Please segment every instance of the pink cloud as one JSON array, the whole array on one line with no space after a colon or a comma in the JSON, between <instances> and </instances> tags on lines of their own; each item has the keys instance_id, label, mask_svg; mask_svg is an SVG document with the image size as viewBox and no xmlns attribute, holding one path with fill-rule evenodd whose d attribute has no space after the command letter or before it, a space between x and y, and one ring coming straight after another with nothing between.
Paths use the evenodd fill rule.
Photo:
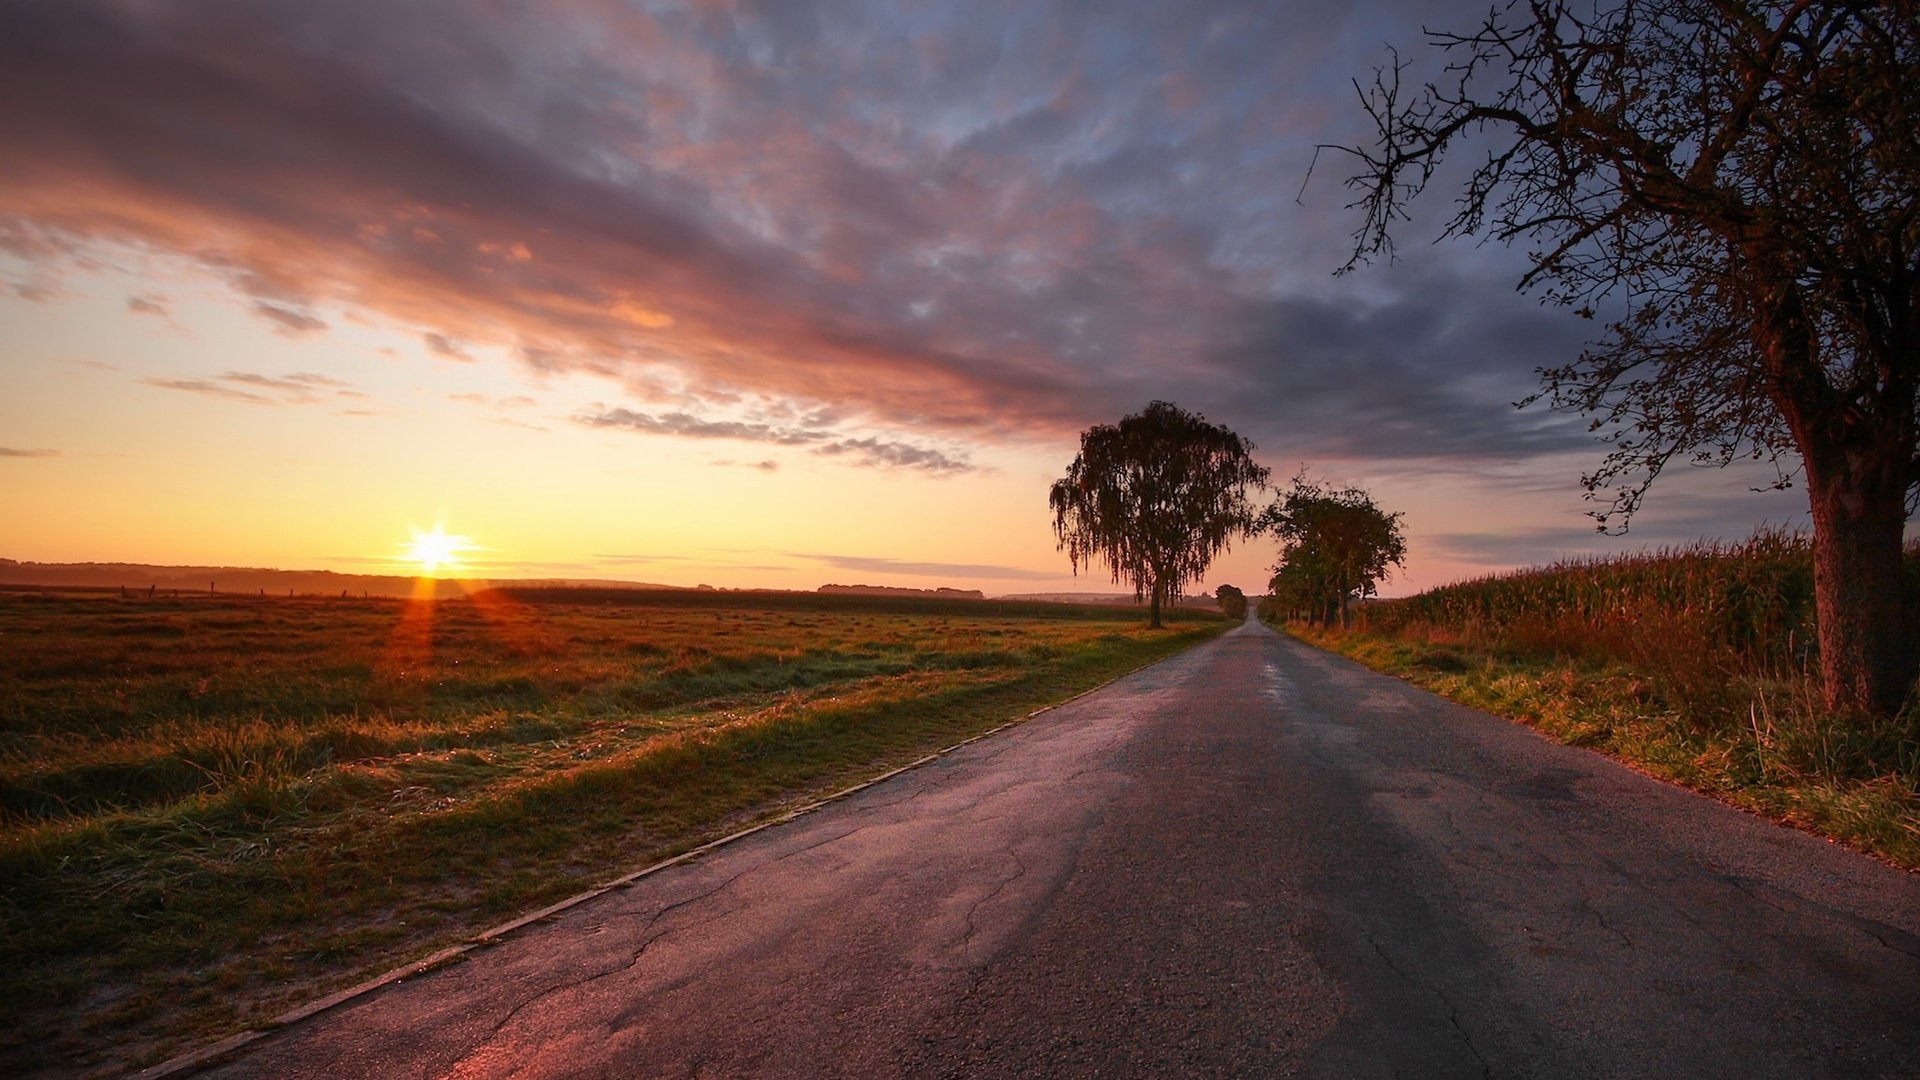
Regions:
<instances>
[{"instance_id":1,"label":"pink cloud","mask_svg":"<svg viewBox=\"0 0 1920 1080\"><path fill-rule=\"evenodd\" d=\"M180 9L130 18L40 13L35 51L11 56L9 85L41 88L0 130L30 163L0 178L0 213L47 246L69 248L104 239L187 254L227 277L281 333L305 336L328 328L309 306L317 302L364 308L431 328L423 338L436 354L463 359L466 341L514 345L538 368L616 373L632 364L662 366L715 393L759 392L844 403L884 416L975 426L1059 382L1035 346L913 326L858 295L892 247L938 246L971 226L953 217L984 197L965 176L933 191L815 136L795 113L730 115L719 138L680 141L671 122L644 132L651 151L621 164L619 181L470 115L451 118L324 56L254 39L247 17L211 25ZM738 76L692 54L683 57L718 94L738 93ZM635 134L618 118L582 122L608 140ZM274 153L232 153L233 146L276 147Z\"/></svg>"},{"instance_id":2,"label":"pink cloud","mask_svg":"<svg viewBox=\"0 0 1920 1080\"><path fill-rule=\"evenodd\" d=\"M306 312L264 301L257 301L253 306L254 311L275 324L280 332L292 336L301 336L325 330L328 324L323 320Z\"/></svg>"},{"instance_id":3,"label":"pink cloud","mask_svg":"<svg viewBox=\"0 0 1920 1080\"><path fill-rule=\"evenodd\" d=\"M836 21L805 0L647 12L605 0L486 4L209 0L183 4L15 3L0 42L1 247L54 280L121 244L191 260L223 279L282 334L321 334L329 316L412 327L436 356L510 355L537 375L596 374L617 382L654 417L772 399L839 409L850 421L840 459L885 464L890 429L968 441L1063 438L1160 395L1321 446L1404 455L1536 450L1539 425L1503 419L1518 387L1484 377L1497 361L1525 377L1543 353L1523 299L1489 319L1488 282L1454 273L1456 310L1385 294L1357 307L1277 284L1330 270L1340 253L1284 239L1345 243L1345 227L1323 212L1302 227L1297 169L1281 164L1314 136L1271 129L1280 105L1339 29L1345 5L1192 14L1180 6L1138 9L1126 30L1104 35L1096 4L1015 27L954 4ZM1413 340L1403 324L1448 328ZM1397 404L1363 391L1392 385Z\"/></svg>"}]
</instances>

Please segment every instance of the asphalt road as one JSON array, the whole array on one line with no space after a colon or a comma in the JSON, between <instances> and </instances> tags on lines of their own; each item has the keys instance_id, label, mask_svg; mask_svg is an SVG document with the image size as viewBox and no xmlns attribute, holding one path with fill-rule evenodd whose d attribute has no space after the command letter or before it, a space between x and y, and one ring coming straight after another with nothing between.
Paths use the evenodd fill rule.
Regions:
<instances>
[{"instance_id":1,"label":"asphalt road","mask_svg":"<svg viewBox=\"0 0 1920 1080\"><path fill-rule=\"evenodd\" d=\"M217 1072L224 1076L1305 1076L1780 1077L1920 1075L1920 879L1303 647L1253 624L932 764L573 909L448 968L388 988L275 1034Z\"/></svg>"}]
</instances>

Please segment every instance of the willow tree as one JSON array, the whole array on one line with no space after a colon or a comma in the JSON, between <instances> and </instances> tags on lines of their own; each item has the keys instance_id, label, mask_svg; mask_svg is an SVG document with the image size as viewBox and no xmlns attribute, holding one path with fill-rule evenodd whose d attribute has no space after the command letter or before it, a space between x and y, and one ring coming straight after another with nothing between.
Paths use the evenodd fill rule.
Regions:
<instances>
[{"instance_id":1,"label":"willow tree","mask_svg":"<svg viewBox=\"0 0 1920 1080\"><path fill-rule=\"evenodd\" d=\"M1633 513L1647 487L1673 459L1714 466L1749 457L1774 461L1781 486L1804 481L1812 513L1821 671L1830 708L1888 713L1899 707L1914 682L1915 657L1902 597L1902 535L1920 479L1920 28L1920 0L1599 0L1578 4L1533 0L1498 6L1476 30L1428 35L1446 63L1444 77L1408 92L1399 59L1379 71L1362 100L1377 129L1373 144L1348 148L1361 165L1347 182L1359 191L1355 262L1392 252L1391 231L1455 150L1470 153L1460 196L1445 233L1526 242L1533 262L1520 284L1591 317L1608 296L1623 313L1579 359L1543 370L1542 399L1590 415L1611 449L1585 482L1602 526Z\"/></svg>"},{"instance_id":2,"label":"willow tree","mask_svg":"<svg viewBox=\"0 0 1920 1080\"><path fill-rule=\"evenodd\" d=\"M1188 585L1199 581L1215 556L1254 527L1256 510L1249 497L1266 484L1270 471L1251 460L1252 444L1236 433L1167 402L1156 401L1113 425L1096 425L1081 435L1081 448L1064 477L1051 484L1050 499L1058 545L1068 553L1076 574L1098 561L1108 564L1115 582L1131 584L1136 599L1150 599L1150 626L1160 628L1162 606Z\"/></svg>"}]
</instances>

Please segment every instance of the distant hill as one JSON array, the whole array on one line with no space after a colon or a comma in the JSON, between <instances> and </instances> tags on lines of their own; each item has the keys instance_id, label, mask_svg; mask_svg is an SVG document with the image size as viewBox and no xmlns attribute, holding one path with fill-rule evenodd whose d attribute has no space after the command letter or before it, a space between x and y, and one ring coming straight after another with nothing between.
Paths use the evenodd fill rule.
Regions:
<instances>
[{"instance_id":1,"label":"distant hill","mask_svg":"<svg viewBox=\"0 0 1920 1080\"><path fill-rule=\"evenodd\" d=\"M37 563L0 558L0 586L28 586L197 592L332 595L342 594L396 597L414 596L418 579L400 575L381 575L239 567L169 566L123 563ZM461 579L437 579L433 582L436 596L451 597L492 586L564 588L638 588L665 590L673 586L620 581L576 579Z\"/></svg>"},{"instance_id":2,"label":"distant hill","mask_svg":"<svg viewBox=\"0 0 1920 1080\"><path fill-rule=\"evenodd\" d=\"M984 599L984 593L979 590L962 590L943 587L932 589L884 586L826 584L818 588L817 592L831 594L962 599Z\"/></svg>"}]
</instances>

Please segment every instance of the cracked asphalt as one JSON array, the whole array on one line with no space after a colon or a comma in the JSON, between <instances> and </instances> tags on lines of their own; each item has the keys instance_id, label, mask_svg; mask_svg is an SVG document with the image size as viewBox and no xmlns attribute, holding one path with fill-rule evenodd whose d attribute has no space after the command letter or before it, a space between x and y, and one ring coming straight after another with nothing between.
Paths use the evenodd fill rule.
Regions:
<instances>
[{"instance_id":1,"label":"cracked asphalt","mask_svg":"<svg viewBox=\"0 0 1920 1080\"><path fill-rule=\"evenodd\" d=\"M214 1073L229 1077L864 1076L1788 1077L1920 1075L1920 879L1310 649L1253 624L909 773L567 911L446 968L400 983L278 1032Z\"/></svg>"}]
</instances>

